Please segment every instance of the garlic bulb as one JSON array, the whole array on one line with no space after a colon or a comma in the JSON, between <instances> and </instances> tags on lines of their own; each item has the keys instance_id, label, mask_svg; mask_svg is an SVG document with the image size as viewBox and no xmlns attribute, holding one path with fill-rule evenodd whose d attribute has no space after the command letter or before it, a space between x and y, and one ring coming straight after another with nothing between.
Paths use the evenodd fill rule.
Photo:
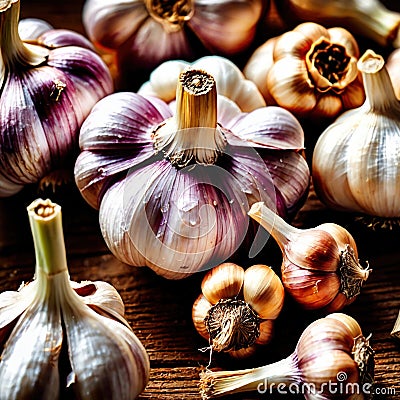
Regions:
<instances>
[{"instance_id":1,"label":"garlic bulb","mask_svg":"<svg viewBox=\"0 0 400 400\"><path fill-rule=\"evenodd\" d=\"M64 396L71 389L79 399L134 399L143 391L148 381L149 363L146 351L123 317L124 306L118 293L112 286L104 282L83 282L79 284L69 280L63 236L60 206L48 200L37 199L27 208L33 236L36 255L36 267L34 280L24 285L17 291L7 291L0 294L0 399L30 399L37 398L54 400ZM69 366L66 372L64 366Z\"/></svg>"},{"instance_id":2,"label":"garlic bulb","mask_svg":"<svg viewBox=\"0 0 400 400\"><path fill-rule=\"evenodd\" d=\"M362 268L359 263L356 244L352 236L345 228L333 223L325 223L313 228L301 230L290 225L268 208L264 203L254 203L248 214L263 226L271 234L278 244L283 254L282 271L282 281L285 288L297 302L307 309L316 309L325 307L330 312L339 310L354 300L359 293L363 282L367 280L370 270Z\"/></svg>"},{"instance_id":3,"label":"garlic bulb","mask_svg":"<svg viewBox=\"0 0 400 400\"><path fill-rule=\"evenodd\" d=\"M212 75L215 80L218 94L226 97L235 102L243 112L249 112L266 105L263 97L253 82L245 78L243 74L237 66L231 61L226 58L219 56L207 56L199 59L192 63L181 60L171 60L163 63L151 72L149 81L146 82L139 88L138 93L142 95L156 96L168 103L175 100L177 86L180 73L189 68L200 69L205 71Z\"/></svg>"},{"instance_id":4,"label":"garlic bulb","mask_svg":"<svg viewBox=\"0 0 400 400\"><path fill-rule=\"evenodd\" d=\"M38 182L48 175L56 170L71 167L77 151L79 128L94 104L101 98L112 92L112 80L106 65L94 51L89 41L81 35L68 30L50 29L48 24L37 20L26 20L21 28L22 39L18 32L18 23L20 4L18 0L5 0L0 3L0 81L2 89L0 99L0 197L10 196L21 190L25 185Z\"/></svg>"},{"instance_id":5,"label":"garlic bulb","mask_svg":"<svg viewBox=\"0 0 400 400\"><path fill-rule=\"evenodd\" d=\"M75 166L76 183L86 201L95 208L100 208L100 226L106 243L115 256L127 264L138 266L146 265L168 278L183 278L204 268L210 268L224 261L236 251L246 236L249 219L246 213L253 202L263 200L285 218L293 216L303 202L308 191L309 179L308 165L299 153L303 147L304 135L300 124L289 112L278 107L263 107L244 114L235 103L222 96L217 97L215 79L204 71L189 68L181 73L178 83L174 116L170 107L160 99L124 92L111 95L97 103L82 127L80 138L81 152Z\"/></svg>"},{"instance_id":6,"label":"garlic bulb","mask_svg":"<svg viewBox=\"0 0 400 400\"><path fill-rule=\"evenodd\" d=\"M249 47L255 37L257 25L269 3L268 0L239 1L235 0L206 1L192 0L169 1L149 0L113 0L106 2L102 0L86 0L83 11L83 22L89 38L100 48L116 53L121 86L128 87L138 82L131 82L139 77L138 71L149 72L163 61L175 59L193 60L200 55L207 53L231 56L243 51Z\"/></svg>"},{"instance_id":7,"label":"garlic bulb","mask_svg":"<svg viewBox=\"0 0 400 400\"><path fill-rule=\"evenodd\" d=\"M224 351L235 357L246 357L254 353L258 345L263 345L269 342L272 337L273 322L278 316L282 308L284 300L284 291L281 281L271 268L265 265L254 265L245 270L241 267L232 263L223 263L209 271L203 279L201 286L202 292L194 303L192 310L192 317L194 325L199 334L209 341L211 350L219 352Z\"/></svg>"},{"instance_id":8,"label":"garlic bulb","mask_svg":"<svg viewBox=\"0 0 400 400\"><path fill-rule=\"evenodd\" d=\"M334 313L313 322L303 332L298 342L295 350L290 356L275 363L256 368L236 371L211 371L207 370L201 374L200 389L203 400L234 393L252 391L257 391L260 395L265 393L272 394L278 389L278 394L303 394L307 400L354 399L371 399L373 394L374 372L374 353L369 344L369 338L365 338L357 321L346 314Z\"/></svg>"},{"instance_id":9,"label":"garlic bulb","mask_svg":"<svg viewBox=\"0 0 400 400\"><path fill-rule=\"evenodd\" d=\"M266 100L268 104L276 104L292 112L299 117L316 118L314 117L333 118L345 110L361 105L365 98L362 83L358 73L356 64L359 54L358 44L350 32L342 28L332 28L328 29L316 23L306 22L283 34L278 37L270 39L258 48L249 59L244 69L244 73L247 79L254 81Z\"/></svg>"},{"instance_id":10,"label":"garlic bulb","mask_svg":"<svg viewBox=\"0 0 400 400\"><path fill-rule=\"evenodd\" d=\"M330 26L334 25L343 27L350 30L353 34L360 34L370 39L383 46L389 46L400 47L400 36L399 32L400 20L400 13L389 10L378 0L337 0L329 2L322 0L286 0L282 3L281 12L282 16L297 21L311 21L326 24Z\"/></svg>"},{"instance_id":11,"label":"garlic bulb","mask_svg":"<svg viewBox=\"0 0 400 400\"><path fill-rule=\"evenodd\" d=\"M312 163L313 167L313 179L316 191L320 198L329 206L339 210L356 212L394 220L400 216L400 199L398 195L400 180L400 105L395 95L383 58L368 49L360 59L358 64L363 76L367 99L361 107L343 114L321 134L317 142L314 150Z\"/></svg>"}]
</instances>

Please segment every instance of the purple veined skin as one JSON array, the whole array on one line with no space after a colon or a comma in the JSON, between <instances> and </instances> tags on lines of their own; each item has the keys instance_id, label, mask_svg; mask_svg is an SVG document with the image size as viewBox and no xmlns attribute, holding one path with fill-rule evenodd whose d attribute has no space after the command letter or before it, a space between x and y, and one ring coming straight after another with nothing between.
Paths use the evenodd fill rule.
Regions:
<instances>
[{"instance_id":1,"label":"purple veined skin","mask_svg":"<svg viewBox=\"0 0 400 400\"><path fill-rule=\"evenodd\" d=\"M0 25L1 37L7 39L1 41L2 61L0 65L0 79L2 86L0 101L0 117L2 121L0 131L0 198L16 194L26 185L38 182L56 170L67 168L73 169L73 163L77 154L79 130L83 122L96 102L113 91L113 83L109 70L88 40L78 33L63 29L54 29L44 21L36 19L23 20L18 27L19 11L19 1L8 1L0 10L2 17Z\"/></svg>"},{"instance_id":2,"label":"purple veined skin","mask_svg":"<svg viewBox=\"0 0 400 400\"><path fill-rule=\"evenodd\" d=\"M178 119L174 106L179 110L179 100L168 104L157 98L129 92L121 92L110 95L98 102L82 126L80 137L81 152L75 164L75 180L84 198L91 206L100 210L99 217L103 237L113 254L125 263L136 266L149 266L157 273L169 279L180 279L218 264L234 253L244 240L249 226L248 209L256 201L263 201L280 215L291 218L303 203L309 187L309 168L302 155L304 134L298 121L287 111L278 107L264 107L244 114L235 103L220 95L216 101L217 111L217 128L194 128L168 131Z\"/></svg>"}]
</instances>

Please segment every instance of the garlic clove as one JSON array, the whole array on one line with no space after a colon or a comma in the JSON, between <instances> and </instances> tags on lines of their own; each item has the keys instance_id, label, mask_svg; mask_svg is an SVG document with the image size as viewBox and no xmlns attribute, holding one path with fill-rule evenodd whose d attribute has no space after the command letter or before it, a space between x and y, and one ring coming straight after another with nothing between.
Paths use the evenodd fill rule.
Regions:
<instances>
[{"instance_id":1,"label":"garlic clove","mask_svg":"<svg viewBox=\"0 0 400 400\"><path fill-rule=\"evenodd\" d=\"M361 335L362 335L362 331L360 326L356 320L348 315L343 313L331 313L325 318L329 318L339 322L344 325L345 325L349 332L349 334L356 338Z\"/></svg>"},{"instance_id":2,"label":"garlic clove","mask_svg":"<svg viewBox=\"0 0 400 400\"><path fill-rule=\"evenodd\" d=\"M237 122L229 127L233 132L240 132L240 137L246 141L250 142L253 146L257 147L286 150L304 150L304 133L301 125L297 119L288 111L281 107L273 106L267 106L253 111L240 118Z\"/></svg>"},{"instance_id":3,"label":"garlic clove","mask_svg":"<svg viewBox=\"0 0 400 400\"><path fill-rule=\"evenodd\" d=\"M209 340L209 334L206 326L204 321L212 305L204 296L202 293L195 301L192 308L192 320L195 328L200 335L207 340Z\"/></svg>"},{"instance_id":4,"label":"garlic clove","mask_svg":"<svg viewBox=\"0 0 400 400\"><path fill-rule=\"evenodd\" d=\"M223 263L214 268L206 274L202 282L201 287L202 293L209 302L214 305L221 299L232 298L238 295L242 288L245 274L243 268L233 263Z\"/></svg>"},{"instance_id":5,"label":"garlic clove","mask_svg":"<svg viewBox=\"0 0 400 400\"><path fill-rule=\"evenodd\" d=\"M217 264L226 259L235 251L246 235L248 221L243 210L244 194L235 190L237 183L233 176L218 168L213 176L202 166L198 166L189 175L184 170L178 170L167 160L163 159L130 171L125 180L116 183L108 189L101 202L99 220L104 238L111 251L122 261L132 265L147 265L158 273L170 279L180 279L198 271L203 267Z\"/></svg>"},{"instance_id":6,"label":"garlic clove","mask_svg":"<svg viewBox=\"0 0 400 400\"><path fill-rule=\"evenodd\" d=\"M238 350L231 350L229 353L233 358L240 359L246 358L250 357L256 353L257 347L256 345L252 345Z\"/></svg>"},{"instance_id":7,"label":"garlic clove","mask_svg":"<svg viewBox=\"0 0 400 400\"><path fill-rule=\"evenodd\" d=\"M177 82L182 71L189 67L190 63L180 60L170 60L162 63L156 68L151 73L148 81L143 84L138 90L138 94L144 95L148 95L161 98L163 100L168 103L175 99Z\"/></svg>"},{"instance_id":8,"label":"garlic clove","mask_svg":"<svg viewBox=\"0 0 400 400\"><path fill-rule=\"evenodd\" d=\"M142 95L149 95L158 97L166 102L170 102L175 99L177 83L181 72L188 68L195 69L200 69L205 71L214 77L216 84L218 94L228 98L236 103L243 112L249 112L266 105L262 96L253 82L245 78L242 72L233 62L226 58L214 55L202 57L192 63L188 63L181 60L174 60L166 61L152 71L150 75L150 79L139 88L138 93Z\"/></svg>"},{"instance_id":9,"label":"garlic clove","mask_svg":"<svg viewBox=\"0 0 400 400\"><path fill-rule=\"evenodd\" d=\"M354 344L354 339L360 335L352 336L353 333L358 333L357 324L351 321L351 317L341 313L336 313L336 316L332 317L328 316L326 321L323 324L324 329L321 329L321 324L319 319L311 323L308 328L304 331L299 341L296 349L299 359L312 363L315 356L319 357L325 353L329 353L332 350L338 351L339 350L345 353L351 354Z\"/></svg>"},{"instance_id":10,"label":"garlic clove","mask_svg":"<svg viewBox=\"0 0 400 400\"><path fill-rule=\"evenodd\" d=\"M270 69L274 62L273 53L277 38L274 37L267 40L264 44L257 48L248 61L244 68L243 72L246 78L254 82L268 105L274 105L276 102L269 91L267 83L267 77Z\"/></svg>"},{"instance_id":11,"label":"garlic clove","mask_svg":"<svg viewBox=\"0 0 400 400\"><path fill-rule=\"evenodd\" d=\"M18 24L18 33L20 37L23 41L27 41L34 40L41 36L45 32L53 29L52 25L43 20L35 18L26 18L20 20Z\"/></svg>"},{"instance_id":12,"label":"garlic clove","mask_svg":"<svg viewBox=\"0 0 400 400\"><path fill-rule=\"evenodd\" d=\"M58 398L60 384L59 379L58 362L63 336L60 311L56 304L54 293L52 303L43 301L37 295L32 303L21 316L13 328L1 354L0 373L0 397L6 399L26 399L37 398L37 394L41 393L41 398L51 400Z\"/></svg>"},{"instance_id":13,"label":"garlic clove","mask_svg":"<svg viewBox=\"0 0 400 400\"><path fill-rule=\"evenodd\" d=\"M278 316L283 306L284 298L284 288L279 278L271 268L265 265L259 265L261 264L251 266L245 271L244 276L243 295L245 300L256 312L261 319L276 319Z\"/></svg>"},{"instance_id":14,"label":"garlic clove","mask_svg":"<svg viewBox=\"0 0 400 400\"><path fill-rule=\"evenodd\" d=\"M334 272L330 273L318 272L302 268L292 263L284 263L282 266L282 281L285 287L290 293L293 298L306 309L316 309L324 307L331 303L337 295L340 288L340 277Z\"/></svg>"},{"instance_id":15,"label":"garlic clove","mask_svg":"<svg viewBox=\"0 0 400 400\"><path fill-rule=\"evenodd\" d=\"M338 246L339 251L344 251L346 248L348 244L352 249L356 258L358 257L358 252L356 243L353 237L348 230L337 224L333 223L323 223L318 226L318 228L330 234L335 240Z\"/></svg>"},{"instance_id":16,"label":"garlic clove","mask_svg":"<svg viewBox=\"0 0 400 400\"><path fill-rule=\"evenodd\" d=\"M268 74L267 83L270 92L280 106L286 109L290 109L295 114L305 114L311 111L317 103L317 99L314 90L309 79L306 63L298 58L287 56L275 62L273 67Z\"/></svg>"},{"instance_id":17,"label":"garlic clove","mask_svg":"<svg viewBox=\"0 0 400 400\"><path fill-rule=\"evenodd\" d=\"M340 251L336 241L331 234L319 228L309 229L303 231L300 240L293 240L287 244L286 255L290 262L303 268L313 270L320 271L335 272L338 266Z\"/></svg>"},{"instance_id":18,"label":"garlic clove","mask_svg":"<svg viewBox=\"0 0 400 400\"><path fill-rule=\"evenodd\" d=\"M73 307L74 299L70 298L70 304L63 305L63 316L69 348L70 362L74 377L73 388L80 399L131 399L135 398L144 390L148 380L149 362L143 347L137 338L130 329L116 321L97 315L93 310ZM103 358L107 358L107 363L102 362ZM118 371L118 373L109 373L112 371Z\"/></svg>"},{"instance_id":19,"label":"garlic clove","mask_svg":"<svg viewBox=\"0 0 400 400\"><path fill-rule=\"evenodd\" d=\"M331 387L340 387L342 374L345 373L346 378L345 382L347 389L346 395L351 395L353 389L357 397L356 391L358 387L359 377L359 373L356 362L345 352L341 350L331 349L329 351L321 350L317 355L318 349L314 349L316 357L305 357L301 362L302 376L305 382L313 382L315 389L318 394L307 396L307 399L319 400L320 399L330 399L332 395L329 391L327 382L331 383ZM340 395L340 398L347 398ZM354 384L354 389L350 386ZM319 360L316 363L316 358Z\"/></svg>"},{"instance_id":20,"label":"garlic clove","mask_svg":"<svg viewBox=\"0 0 400 400\"><path fill-rule=\"evenodd\" d=\"M35 293L35 282L31 282L30 284L25 285L21 285L18 291L7 291L0 294L0 347L1 347L3 340L7 335L8 329L8 325L22 314L31 303L34 297Z\"/></svg>"},{"instance_id":21,"label":"garlic clove","mask_svg":"<svg viewBox=\"0 0 400 400\"><path fill-rule=\"evenodd\" d=\"M255 344L262 345L264 345L270 342L272 338L274 329L274 321L272 320L265 320L260 323L260 334L258 338L256 339Z\"/></svg>"}]
</instances>

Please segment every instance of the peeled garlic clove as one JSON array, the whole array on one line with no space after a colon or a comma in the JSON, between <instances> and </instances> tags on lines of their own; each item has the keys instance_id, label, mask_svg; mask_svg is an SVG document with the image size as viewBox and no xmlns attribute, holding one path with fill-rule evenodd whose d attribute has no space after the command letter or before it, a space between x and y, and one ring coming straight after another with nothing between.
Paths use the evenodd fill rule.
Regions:
<instances>
[{"instance_id":1,"label":"peeled garlic clove","mask_svg":"<svg viewBox=\"0 0 400 400\"><path fill-rule=\"evenodd\" d=\"M238 295L242 288L245 273L242 267L232 263L223 263L211 270L205 277L202 282L201 287L202 293L211 304L215 304L222 298L232 298Z\"/></svg>"},{"instance_id":2,"label":"peeled garlic clove","mask_svg":"<svg viewBox=\"0 0 400 400\"><path fill-rule=\"evenodd\" d=\"M243 292L244 299L257 313L261 319L276 319L278 316L283 306L284 298L284 288L279 278L271 268L265 265L254 265L245 270Z\"/></svg>"}]
</instances>

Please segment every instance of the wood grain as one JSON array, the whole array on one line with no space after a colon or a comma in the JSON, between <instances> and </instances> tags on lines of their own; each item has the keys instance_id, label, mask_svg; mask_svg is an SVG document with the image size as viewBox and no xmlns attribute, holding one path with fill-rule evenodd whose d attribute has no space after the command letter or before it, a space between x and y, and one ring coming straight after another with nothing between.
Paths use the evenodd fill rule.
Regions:
<instances>
[{"instance_id":1,"label":"wood grain","mask_svg":"<svg viewBox=\"0 0 400 400\"><path fill-rule=\"evenodd\" d=\"M72 185L51 197L63 207L64 230L71 276L72 280L104 280L114 285L120 293L126 305L126 317L149 353L152 368L149 385L139 399L199 399L198 384L199 371L208 363L208 352L198 351L208 344L196 334L191 321L191 307L200 290L201 273L181 281L168 281L159 277L147 268L134 268L121 263L110 254L103 240L98 226L97 213L84 202L75 187ZM372 334L371 342L375 351L376 367L376 387L381 390L395 390L397 394L376 397L397 400L400 395L399 369L400 361L400 343L389 336L400 306L400 230L386 231L374 231L368 228L353 215L333 212L320 203L312 190L309 197L293 224L301 227L311 227L323 222L336 222L346 227L354 236L359 246L359 254L362 262L368 261L373 271L357 301L344 310L358 320L365 334ZM12 198L0 199L0 291L17 289L22 281L31 280L34 269L33 247L25 207L37 197L50 194L37 192L36 187L30 187ZM309 323L322 315L317 312L304 312L288 297L282 313L276 323L274 340L253 358L243 361L233 361L224 355L215 355L211 367L228 369L252 367L279 360L292 352L302 331ZM81 21L82 0L59 2L40 0L22 0L22 17L38 17L46 19L57 27L69 28L84 33ZM259 258L279 271L280 253L276 245L269 242ZM233 399L262 398L258 395L242 395L229 397ZM277 23L273 26L279 31L283 26Z\"/></svg>"}]
</instances>

